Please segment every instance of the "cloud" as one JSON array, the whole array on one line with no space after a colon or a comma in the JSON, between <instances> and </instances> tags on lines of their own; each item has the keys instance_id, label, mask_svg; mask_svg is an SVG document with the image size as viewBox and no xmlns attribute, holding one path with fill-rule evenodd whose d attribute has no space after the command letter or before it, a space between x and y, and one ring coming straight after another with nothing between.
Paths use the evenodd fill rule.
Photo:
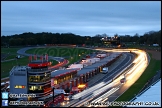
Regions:
<instances>
[{"instance_id":1,"label":"cloud","mask_svg":"<svg viewBox=\"0 0 162 108\"><path fill-rule=\"evenodd\" d=\"M34 1L13 1L15 2L9 1L3 1L1 6L2 12L1 16L2 16L1 20L2 24L2 35L10 35L18 33L22 33L27 31L30 32L54 32L52 33L58 32L62 33L63 32L67 32L76 33L80 35L89 35L93 36L96 34L100 34L106 33L112 35L116 33L121 34L128 34L132 35L136 33L142 34L151 30L161 30L161 6L160 1L149 1L145 2L139 1L140 2L135 1L123 2L115 1L117 2L111 1L98 1L94 2L86 1L88 2L78 1L50 1L46 2L44 1L40 2Z\"/></svg>"}]
</instances>

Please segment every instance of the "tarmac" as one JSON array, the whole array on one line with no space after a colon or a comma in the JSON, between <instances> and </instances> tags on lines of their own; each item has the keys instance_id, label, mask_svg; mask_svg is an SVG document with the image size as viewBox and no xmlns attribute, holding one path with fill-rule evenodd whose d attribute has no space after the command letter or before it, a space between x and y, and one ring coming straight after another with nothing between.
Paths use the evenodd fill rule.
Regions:
<instances>
[{"instance_id":1,"label":"tarmac","mask_svg":"<svg viewBox=\"0 0 162 108\"><path fill-rule=\"evenodd\" d=\"M116 67L117 66L121 63L123 62L126 57L126 54L124 54L112 64L108 67L109 71L108 69L109 72L113 71ZM91 78L90 79L88 82L88 86L90 86L94 84L96 82L101 79L106 75L108 74L98 73L100 74L98 74Z\"/></svg>"},{"instance_id":2,"label":"tarmac","mask_svg":"<svg viewBox=\"0 0 162 108\"><path fill-rule=\"evenodd\" d=\"M16 60L16 58L12 59L4 60L1 60L1 62L6 62ZM23 56L21 57L19 58L21 58L25 57Z\"/></svg>"}]
</instances>

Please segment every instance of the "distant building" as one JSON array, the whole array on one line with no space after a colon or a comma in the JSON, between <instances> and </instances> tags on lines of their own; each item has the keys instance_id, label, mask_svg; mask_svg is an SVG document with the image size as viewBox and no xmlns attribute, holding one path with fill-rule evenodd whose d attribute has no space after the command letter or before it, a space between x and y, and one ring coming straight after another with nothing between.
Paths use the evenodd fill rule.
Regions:
<instances>
[{"instance_id":1,"label":"distant building","mask_svg":"<svg viewBox=\"0 0 162 108\"><path fill-rule=\"evenodd\" d=\"M112 37L105 37L101 38L102 43L106 46L116 46L120 45L120 37L116 36Z\"/></svg>"}]
</instances>

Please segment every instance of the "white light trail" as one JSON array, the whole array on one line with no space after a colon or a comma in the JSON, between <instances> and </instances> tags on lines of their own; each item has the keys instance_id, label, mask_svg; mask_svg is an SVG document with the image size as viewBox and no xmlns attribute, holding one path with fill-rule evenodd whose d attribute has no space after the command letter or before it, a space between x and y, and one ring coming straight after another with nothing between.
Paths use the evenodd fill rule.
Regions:
<instances>
[{"instance_id":1,"label":"white light trail","mask_svg":"<svg viewBox=\"0 0 162 108\"><path fill-rule=\"evenodd\" d=\"M72 99L78 99L84 96L86 96L90 94L94 91L100 88L106 84L103 82L100 83L92 87L85 90L84 91L77 94L72 97Z\"/></svg>"},{"instance_id":2,"label":"white light trail","mask_svg":"<svg viewBox=\"0 0 162 108\"><path fill-rule=\"evenodd\" d=\"M113 88L106 93L102 95L96 99L91 102L92 103L103 102L107 100L109 98L107 97L111 95L119 89L119 87L116 88ZM99 105L94 105L95 107ZM90 104L89 107L91 106ZM93 105L92 104L92 106L93 106Z\"/></svg>"},{"instance_id":3,"label":"white light trail","mask_svg":"<svg viewBox=\"0 0 162 108\"><path fill-rule=\"evenodd\" d=\"M143 74L141 72L143 72L146 68L147 66L146 63L144 62L141 65L139 65L139 67L136 68L136 70L134 70L134 72L131 75L127 77L128 80L133 78L136 74L138 74L140 75ZM141 73L141 74L140 74Z\"/></svg>"},{"instance_id":4,"label":"white light trail","mask_svg":"<svg viewBox=\"0 0 162 108\"><path fill-rule=\"evenodd\" d=\"M93 92L93 96L96 96L103 92L114 85L114 82L113 82L109 84Z\"/></svg>"}]
</instances>

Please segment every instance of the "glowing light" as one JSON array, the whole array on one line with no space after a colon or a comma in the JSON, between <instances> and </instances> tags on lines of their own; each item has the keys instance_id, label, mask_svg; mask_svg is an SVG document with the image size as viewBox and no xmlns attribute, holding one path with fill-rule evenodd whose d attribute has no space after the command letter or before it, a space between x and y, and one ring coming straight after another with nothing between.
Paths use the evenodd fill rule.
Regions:
<instances>
[{"instance_id":1,"label":"glowing light","mask_svg":"<svg viewBox=\"0 0 162 108\"><path fill-rule=\"evenodd\" d=\"M83 85L78 85L78 88L83 88L87 86L85 85L81 84Z\"/></svg>"},{"instance_id":2,"label":"glowing light","mask_svg":"<svg viewBox=\"0 0 162 108\"><path fill-rule=\"evenodd\" d=\"M120 79L123 79L124 77L124 75L122 75L121 74Z\"/></svg>"}]
</instances>

